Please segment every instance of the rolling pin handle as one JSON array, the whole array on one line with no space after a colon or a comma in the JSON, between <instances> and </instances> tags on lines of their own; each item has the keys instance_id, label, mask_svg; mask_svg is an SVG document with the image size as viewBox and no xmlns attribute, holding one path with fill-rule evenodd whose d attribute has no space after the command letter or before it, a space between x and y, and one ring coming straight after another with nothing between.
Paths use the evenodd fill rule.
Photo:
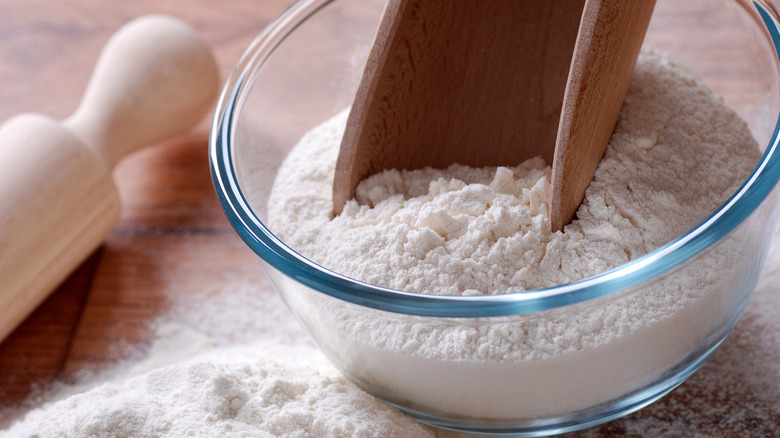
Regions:
<instances>
[{"instance_id":1,"label":"rolling pin handle","mask_svg":"<svg viewBox=\"0 0 780 438\"><path fill-rule=\"evenodd\" d=\"M218 91L219 75L215 60L208 46L190 26L172 17L153 15L134 20L118 31L109 41L103 50L82 101L76 112L63 123L105 160L111 169L124 156L146 145L153 144L189 129L210 110Z\"/></svg>"}]
</instances>

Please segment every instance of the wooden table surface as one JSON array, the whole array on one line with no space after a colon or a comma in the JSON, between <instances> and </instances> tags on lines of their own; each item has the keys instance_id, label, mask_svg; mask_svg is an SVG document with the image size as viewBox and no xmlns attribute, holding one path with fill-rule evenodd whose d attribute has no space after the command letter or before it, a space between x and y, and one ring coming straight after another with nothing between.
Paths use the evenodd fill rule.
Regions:
<instances>
[{"instance_id":1,"label":"wooden table surface","mask_svg":"<svg viewBox=\"0 0 780 438\"><path fill-rule=\"evenodd\" d=\"M208 169L207 146L209 120L205 120L191 134L144 150L122 161L114 172L125 207L119 224L100 249L87 260L63 285L6 340L0 344L0 408L22 402L32 391L60 378L66 380L80 370L100 368L120 359L118 345L143 344L150 336L147 323L165 310L172 296L219 286L227 278L263 281L255 256L243 245L224 217L213 190ZM20 112L32 111L63 119L76 108L102 45L115 30L130 19L149 13L165 13L181 17L198 29L214 49L224 79L255 35L290 4L290 0L231 0L215 3L210 0L136 0L110 3L93 0L1 0L0 13L0 121ZM648 410L590 431L597 436L632 436L632 426L651 416L660 421L669 416L669 426L686 423L685 436L697 431L708 437L717 421L754 422L757 437L768 431L780 431L780 398L773 408L756 413L732 408L735 400L752 398L749 385L741 389L738 380L725 393L709 398L707 409L691 407L689 399L697 390L677 391ZM708 417L720 408L720 419Z\"/></svg>"}]
</instances>

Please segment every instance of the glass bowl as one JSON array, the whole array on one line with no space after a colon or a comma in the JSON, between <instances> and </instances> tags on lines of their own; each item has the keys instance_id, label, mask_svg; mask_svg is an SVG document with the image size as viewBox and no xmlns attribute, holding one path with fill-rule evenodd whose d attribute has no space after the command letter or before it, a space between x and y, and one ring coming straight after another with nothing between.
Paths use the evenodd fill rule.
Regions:
<instances>
[{"instance_id":1,"label":"glass bowl","mask_svg":"<svg viewBox=\"0 0 780 438\"><path fill-rule=\"evenodd\" d=\"M577 430L621 417L654 401L685 380L716 349L737 322L756 283L776 220L775 184L780 176L780 159L777 155L780 68L778 64L778 13L766 2L700 0L685 2L658 0L646 41L691 68L744 119L765 153L742 188L703 222L671 242L630 263L574 283L520 293L475 297L427 296L391 290L358 282L323 268L294 252L265 226L266 202L279 165L303 134L351 104L384 4L376 0L299 0L254 40L227 82L216 111L211 135L210 156L213 181L225 213L237 232L260 259L269 278L299 322L306 327L327 357L353 382L422 422L448 429L480 434L534 436ZM560 321L583 321L596 335L614 320L593 317L617 309L614 318L631 318L618 310L630 308L634 299L653 304L657 291L673 288L686 305L606 341L582 340L588 347L540 356L526 355L504 341L531 327L554 327ZM437 347L461 336L484 336L505 350L500 360L479 357L479 352Z\"/></svg>"}]
</instances>

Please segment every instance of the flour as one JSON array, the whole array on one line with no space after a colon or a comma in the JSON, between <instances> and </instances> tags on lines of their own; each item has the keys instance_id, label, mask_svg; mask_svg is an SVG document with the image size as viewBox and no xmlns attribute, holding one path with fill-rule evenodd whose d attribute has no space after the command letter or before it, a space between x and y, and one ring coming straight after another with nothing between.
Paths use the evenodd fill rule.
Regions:
<instances>
[{"instance_id":1,"label":"flour","mask_svg":"<svg viewBox=\"0 0 780 438\"><path fill-rule=\"evenodd\" d=\"M509 293L575 281L635 259L673 239L704 219L740 187L761 155L745 123L694 76L659 53L646 49L640 56L616 129L575 220L561 233L549 233L546 213L550 168L537 158L513 167L475 169L457 165L441 170L387 171L363 181L339 217L331 217L331 182L346 115L341 113L304 136L281 167L268 202L268 225L291 248L329 269L371 284L420 293L444 295L480 295ZM562 415L607 401L649 383L680 361L720 325L725 313L745 296L727 280L744 264L757 260L758 255L744 252L746 236L737 233L648 290L522 318L418 320L341 304L312 295L295 301L312 326L329 328L320 336L339 346L339 358L354 377L388 399L453 416L501 420Z\"/></svg>"},{"instance_id":2,"label":"flour","mask_svg":"<svg viewBox=\"0 0 780 438\"><path fill-rule=\"evenodd\" d=\"M41 407L28 413L24 419L0 434L4 437L213 437L218 436L241 437L435 437L436 433L360 390L339 374L312 345L308 337L289 315L280 299L267 285L247 284L222 290L188 294L185 300L175 303L170 313L156 323L155 339L144 358L122 364L108 372L62 388Z\"/></svg>"},{"instance_id":3,"label":"flour","mask_svg":"<svg viewBox=\"0 0 780 438\"><path fill-rule=\"evenodd\" d=\"M305 136L281 167L269 200L269 226L286 244L323 266L361 281L401 290L438 295L473 295L498 294L551 286L577 280L633 260L671 240L704 219L731 195L749 174L759 158L759 151L745 123L698 81L662 55L650 52L641 55L615 131L576 220L561 233L548 232L547 204L550 170L540 158L512 167L474 169L458 165L443 170L387 171L366 179L357 188L357 201L348 201L341 215L331 219L330 193L334 166L347 113L343 113Z\"/></svg>"},{"instance_id":4,"label":"flour","mask_svg":"<svg viewBox=\"0 0 780 438\"><path fill-rule=\"evenodd\" d=\"M148 437L158 436L179 437L254 436L265 437L343 437L347 436L432 437L433 433L338 377L325 376L312 369L268 360L274 352L245 348L236 352L220 354L154 370L119 383L100 386L86 393L73 396L45 410L30 413L23 424L10 430L10 436L30 436L35 431L44 431L43 436Z\"/></svg>"}]
</instances>

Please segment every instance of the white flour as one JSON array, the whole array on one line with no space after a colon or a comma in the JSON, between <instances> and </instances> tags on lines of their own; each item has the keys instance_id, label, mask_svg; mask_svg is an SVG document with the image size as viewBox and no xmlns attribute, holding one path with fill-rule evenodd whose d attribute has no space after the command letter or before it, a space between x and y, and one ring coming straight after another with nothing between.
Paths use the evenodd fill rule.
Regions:
<instances>
[{"instance_id":1,"label":"white flour","mask_svg":"<svg viewBox=\"0 0 780 438\"><path fill-rule=\"evenodd\" d=\"M309 132L283 162L268 201L269 227L287 244L310 259L336 272L373 284L427 294L466 295L499 294L575 281L638 258L702 221L739 188L761 155L745 123L693 76L663 55L646 50L640 57L615 132L575 221L561 233L549 233L546 211L549 168L540 160L531 160L516 167L474 169L456 165L444 170L388 171L363 181L358 188L358 201L349 201L340 216L331 218L331 181L347 113L343 113ZM722 321L724 311L744 293L724 283L743 256L741 236L734 235L674 276L661 279L653 288L629 296L523 318L495 318L491 320L446 319L430 322L369 311L308 296L297 302L314 327L328 327L327 336L338 348L345 365L355 376L395 401L412 400L421 407L454 415L500 420L564 414L607 401L650 382L698 346Z\"/></svg>"},{"instance_id":2,"label":"white flour","mask_svg":"<svg viewBox=\"0 0 780 438\"><path fill-rule=\"evenodd\" d=\"M312 369L268 360L274 352L245 348L231 354L221 350L215 357L197 359L157 369L119 383L100 386L86 393L73 396L47 410L34 412L27 417L24 425L11 431L11 436L29 436L34 430L41 431L43 436L104 437L148 437L159 436L182 437L254 436L267 437L285 436L290 437L433 437L432 433L339 377L324 376Z\"/></svg>"},{"instance_id":3,"label":"white flour","mask_svg":"<svg viewBox=\"0 0 780 438\"><path fill-rule=\"evenodd\" d=\"M281 301L267 285L251 284L225 287L219 294L191 294L177 304L156 328L155 342L142 360L125 364L103 376L94 377L78 385L64 387L40 408L29 412L23 420L0 434L4 437L234 437L434 437L436 433L360 390L340 376L311 344L306 335L290 317Z\"/></svg>"}]
</instances>

